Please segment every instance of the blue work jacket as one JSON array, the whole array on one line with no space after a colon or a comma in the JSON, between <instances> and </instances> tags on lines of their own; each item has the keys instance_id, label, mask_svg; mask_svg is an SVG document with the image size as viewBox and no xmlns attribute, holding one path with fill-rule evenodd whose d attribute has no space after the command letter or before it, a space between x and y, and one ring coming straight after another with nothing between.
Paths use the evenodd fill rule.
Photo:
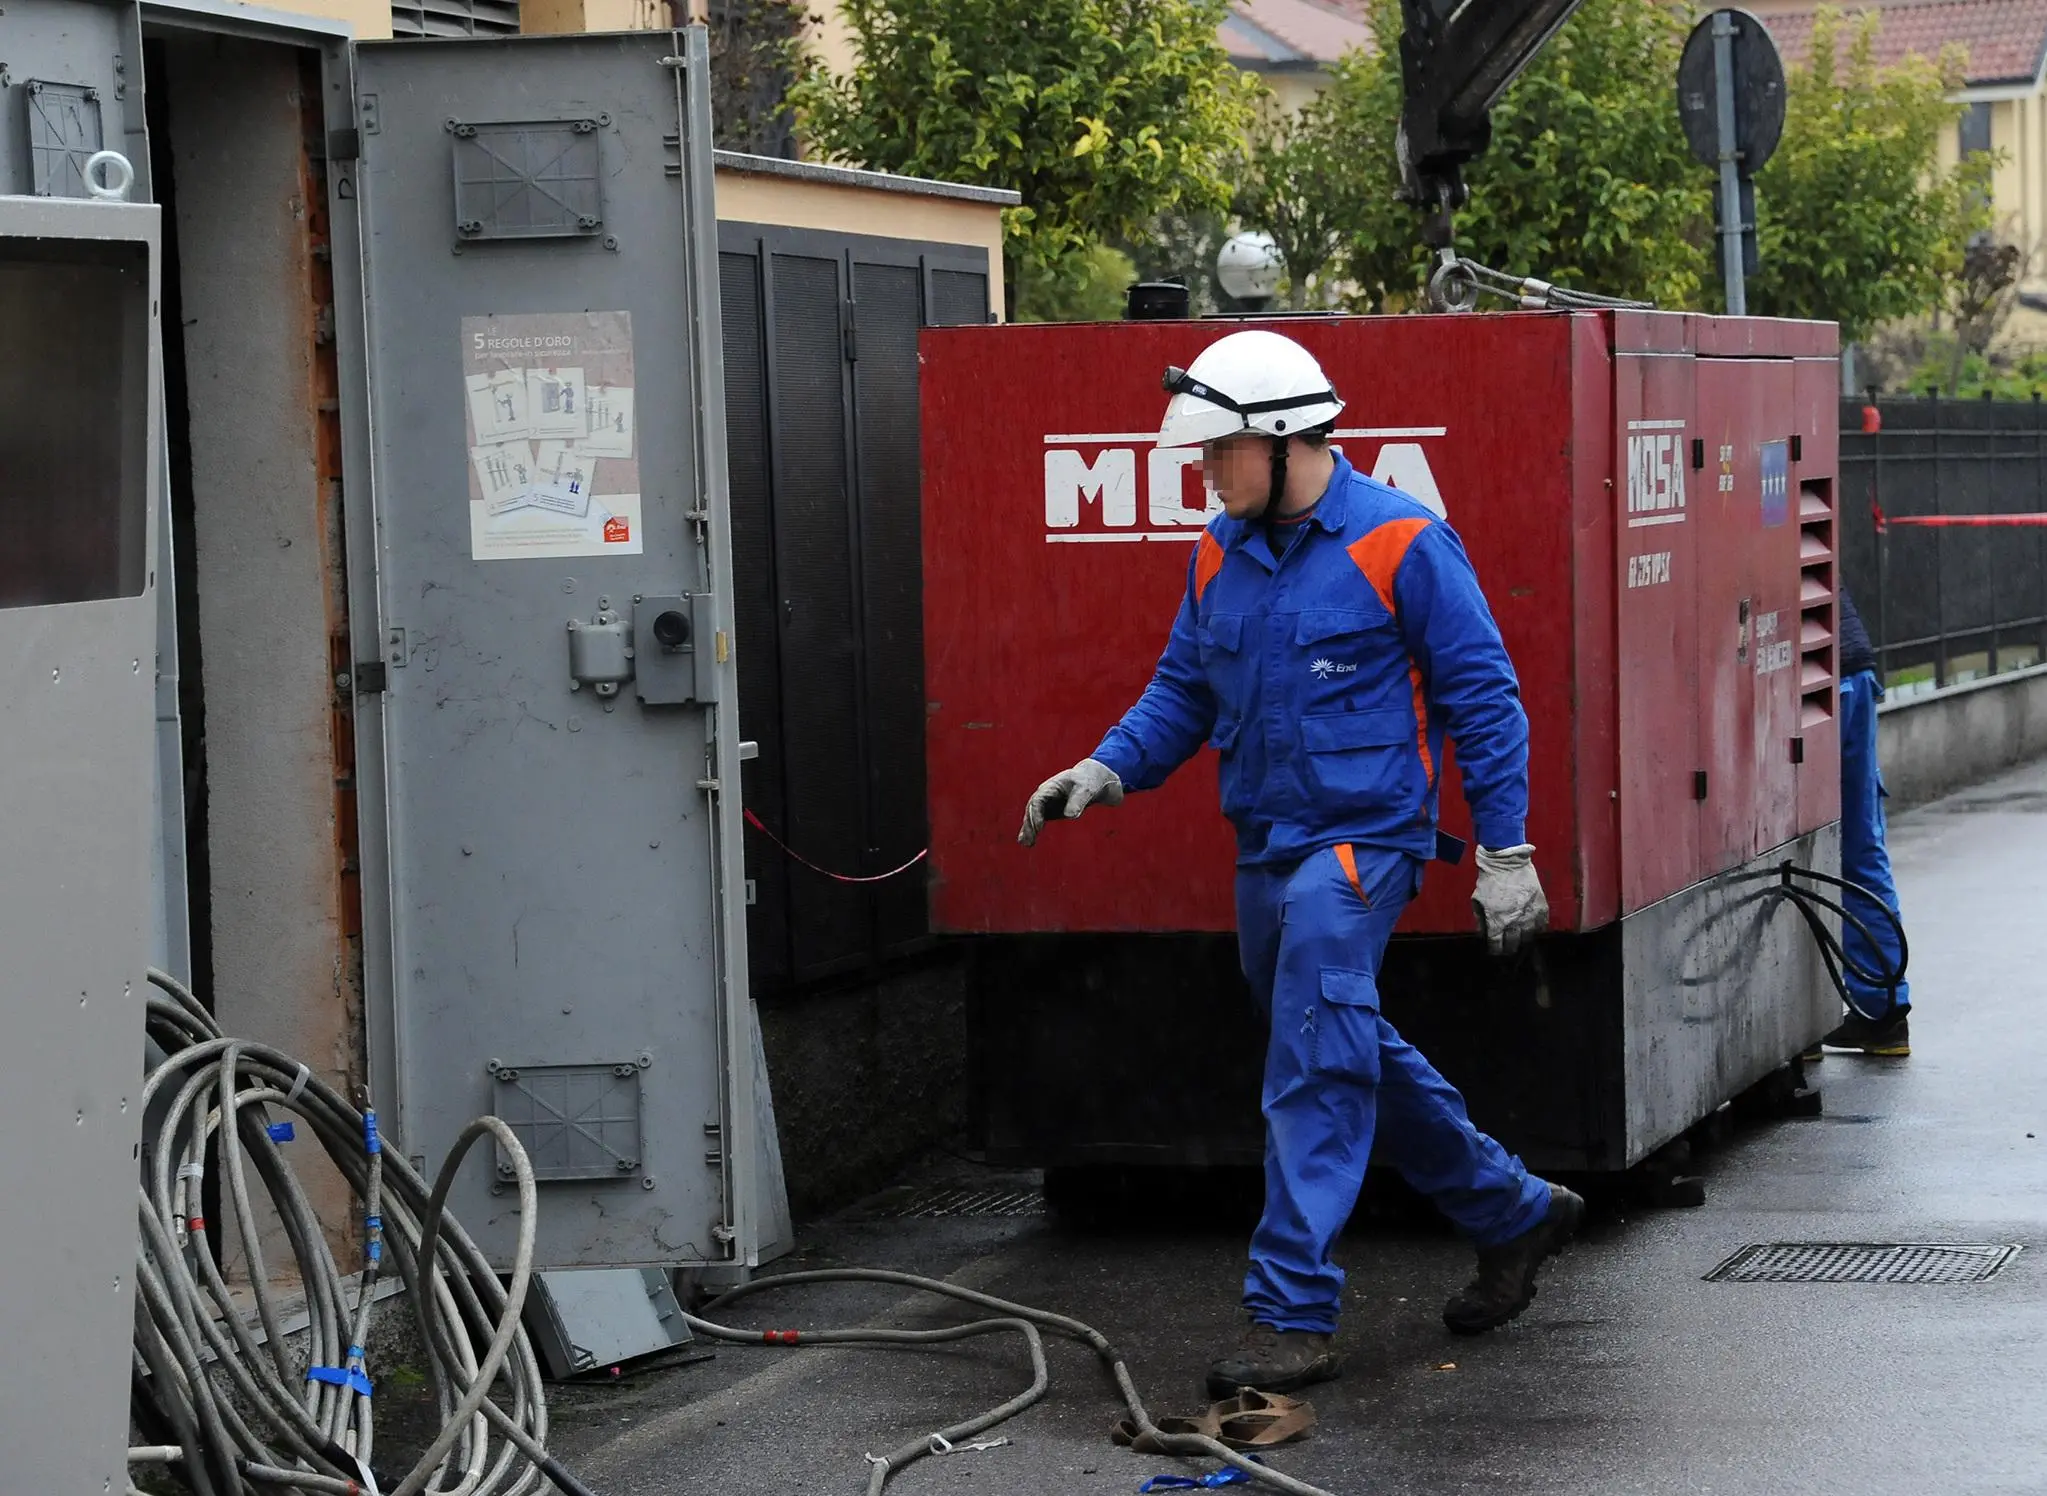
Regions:
<instances>
[{"instance_id":1,"label":"blue work jacket","mask_svg":"<svg viewBox=\"0 0 2047 1496\"><path fill-rule=\"evenodd\" d=\"M1438 781L1446 735L1454 742L1480 845L1502 849L1526 842L1528 727L1513 668L1465 550L1451 527L1401 492L1361 475L1338 453L1331 483L1291 544L1275 557L1264 525L1217 516L1198 541L1181 606L1150 686L1092 755L1133 791L1157 787L1207 740L1219 750L1222 809L1237 830L1240 866L1290 863L1344 842L1437 856Z\"/></svg>"}]
</instances>

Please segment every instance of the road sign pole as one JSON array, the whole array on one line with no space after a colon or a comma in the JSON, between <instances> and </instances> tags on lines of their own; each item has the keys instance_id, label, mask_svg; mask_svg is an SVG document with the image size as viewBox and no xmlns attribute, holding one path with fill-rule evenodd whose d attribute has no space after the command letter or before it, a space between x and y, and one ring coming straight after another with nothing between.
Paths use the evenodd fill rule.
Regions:
<instances>
[{"instance_id":1,"label":"road sign pole","mask_svg":"<svg viewBox=\"0 0 2047 1496\"><path fill-rule=\"evenodd\" d=\"M1720 228L1726 308L1730 315L1747 315L1743 269L1744 229L1742 218L1736 123L1733 52L1736 24L1734 13L1722 9L1712 16L1712 26L1721 204Z\"/></svg>"}]
</instances>

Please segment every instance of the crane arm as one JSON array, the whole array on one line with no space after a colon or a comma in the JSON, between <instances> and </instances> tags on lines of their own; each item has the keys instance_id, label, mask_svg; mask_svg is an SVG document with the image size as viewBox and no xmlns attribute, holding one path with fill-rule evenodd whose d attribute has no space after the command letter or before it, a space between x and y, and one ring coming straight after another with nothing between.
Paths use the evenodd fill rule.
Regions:
<instances>
[{"instance_id":1,"label":"crane arm","mask_svg":"<svg viewBox=\"0 0 2047 1496\"><path fill-rule=\"evenodd\" d=\"M1423 237L1438 251L1450 244L1451 215L1467 198L1461 168L1486 149L1490 139L1490 110L1507 87L1570 16L1581 0L1401 0L1404 27L1400 45L1404 92L1399 148L1404 196L1427 215Z\"/></svg>"}]
</instances>

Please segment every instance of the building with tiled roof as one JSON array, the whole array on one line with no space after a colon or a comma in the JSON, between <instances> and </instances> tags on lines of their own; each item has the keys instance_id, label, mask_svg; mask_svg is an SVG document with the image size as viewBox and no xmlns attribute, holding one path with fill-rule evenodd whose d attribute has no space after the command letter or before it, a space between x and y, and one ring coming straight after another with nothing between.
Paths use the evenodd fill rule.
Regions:
<instances>
[{"instance_id":1,"label":"building with tiled roof","mask_svg":"<svg viewBox=\"0 0 2047 1496\"><path fill-rule=\"evenodd\" d=\"M1296 108L1322 87L1331 65L1348 52L1371 45L1372 35L1361 4L1330 0L1233 0L1230 12L1219 29L1219 38L1233 63L1260 76L1288 108Z\"/></svg>"},{"instance_id":2,"label":"building with tiled roof","mask_svg":"<svg viewBox=\"0 0 2047 1496\"><path fill-rule=\"evenodd\" d=\"M2047 0L1891 0L1845 8L1838 46L1845 49L1855 17L1874 9L1879 17L1873 55L1879 66L1893 65L1911 57L1937 58L1950 45L1966 52L1965 85L1959 96L1967 109L1942 151L1946 162L1977 151L2000 150L2005 158L1994 175L1992 194L1997 234L2017 244L2030 258L2024 285L2028 305L2047 304ZM1749 0L1749 7L1767 24L1788 66L1805 63L1810 53L1816 7L1793 0Z\"/></svg>"}]
</instances>

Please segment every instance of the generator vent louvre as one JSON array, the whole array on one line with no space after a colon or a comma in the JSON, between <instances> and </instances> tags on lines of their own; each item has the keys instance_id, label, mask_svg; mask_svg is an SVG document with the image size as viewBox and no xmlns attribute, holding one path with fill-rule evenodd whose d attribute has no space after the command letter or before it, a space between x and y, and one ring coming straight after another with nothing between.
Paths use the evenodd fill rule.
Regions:
<instances>
[{"instance_id":1,"label":"generator vent louvre","mask_svg":"<svg viewBox=\"0 0 2047 1496\"><path fill-rule=\"evenodd\" d=\"M1746 1246L1704 1276L1706 1281L1738 1283L1873 1283L1950 1285L1980 1283L1994 1276L2022 1249L2017 1244L1837 1243L1778 1243Z\"/></svg>"},{"instance_id":2,"label":"generator vent louvre","mask_svg":"<svg viewBox=\"0 0 2047 1496\"><path fill-rule=\"evenodd\" d=\"M437 38L484 37L519 34L520 28L519 0L393 0L392 29L395 38Z\"/></svg>"},{"instance_id":3,"label":"generator vent louvre","mask_svg":"<svg viewBox=\"0 0 2047 1496\"><path fill-rule=\"evenodd\" d=\"M1801 560L1800 635L1800 731L1829 719L1834 714L1834 690L1837 674L1836 651L1835 564L1834 511L1831 480L1812 480L1800 484L1799 513Z\"/></svg>"}]
</instances>

